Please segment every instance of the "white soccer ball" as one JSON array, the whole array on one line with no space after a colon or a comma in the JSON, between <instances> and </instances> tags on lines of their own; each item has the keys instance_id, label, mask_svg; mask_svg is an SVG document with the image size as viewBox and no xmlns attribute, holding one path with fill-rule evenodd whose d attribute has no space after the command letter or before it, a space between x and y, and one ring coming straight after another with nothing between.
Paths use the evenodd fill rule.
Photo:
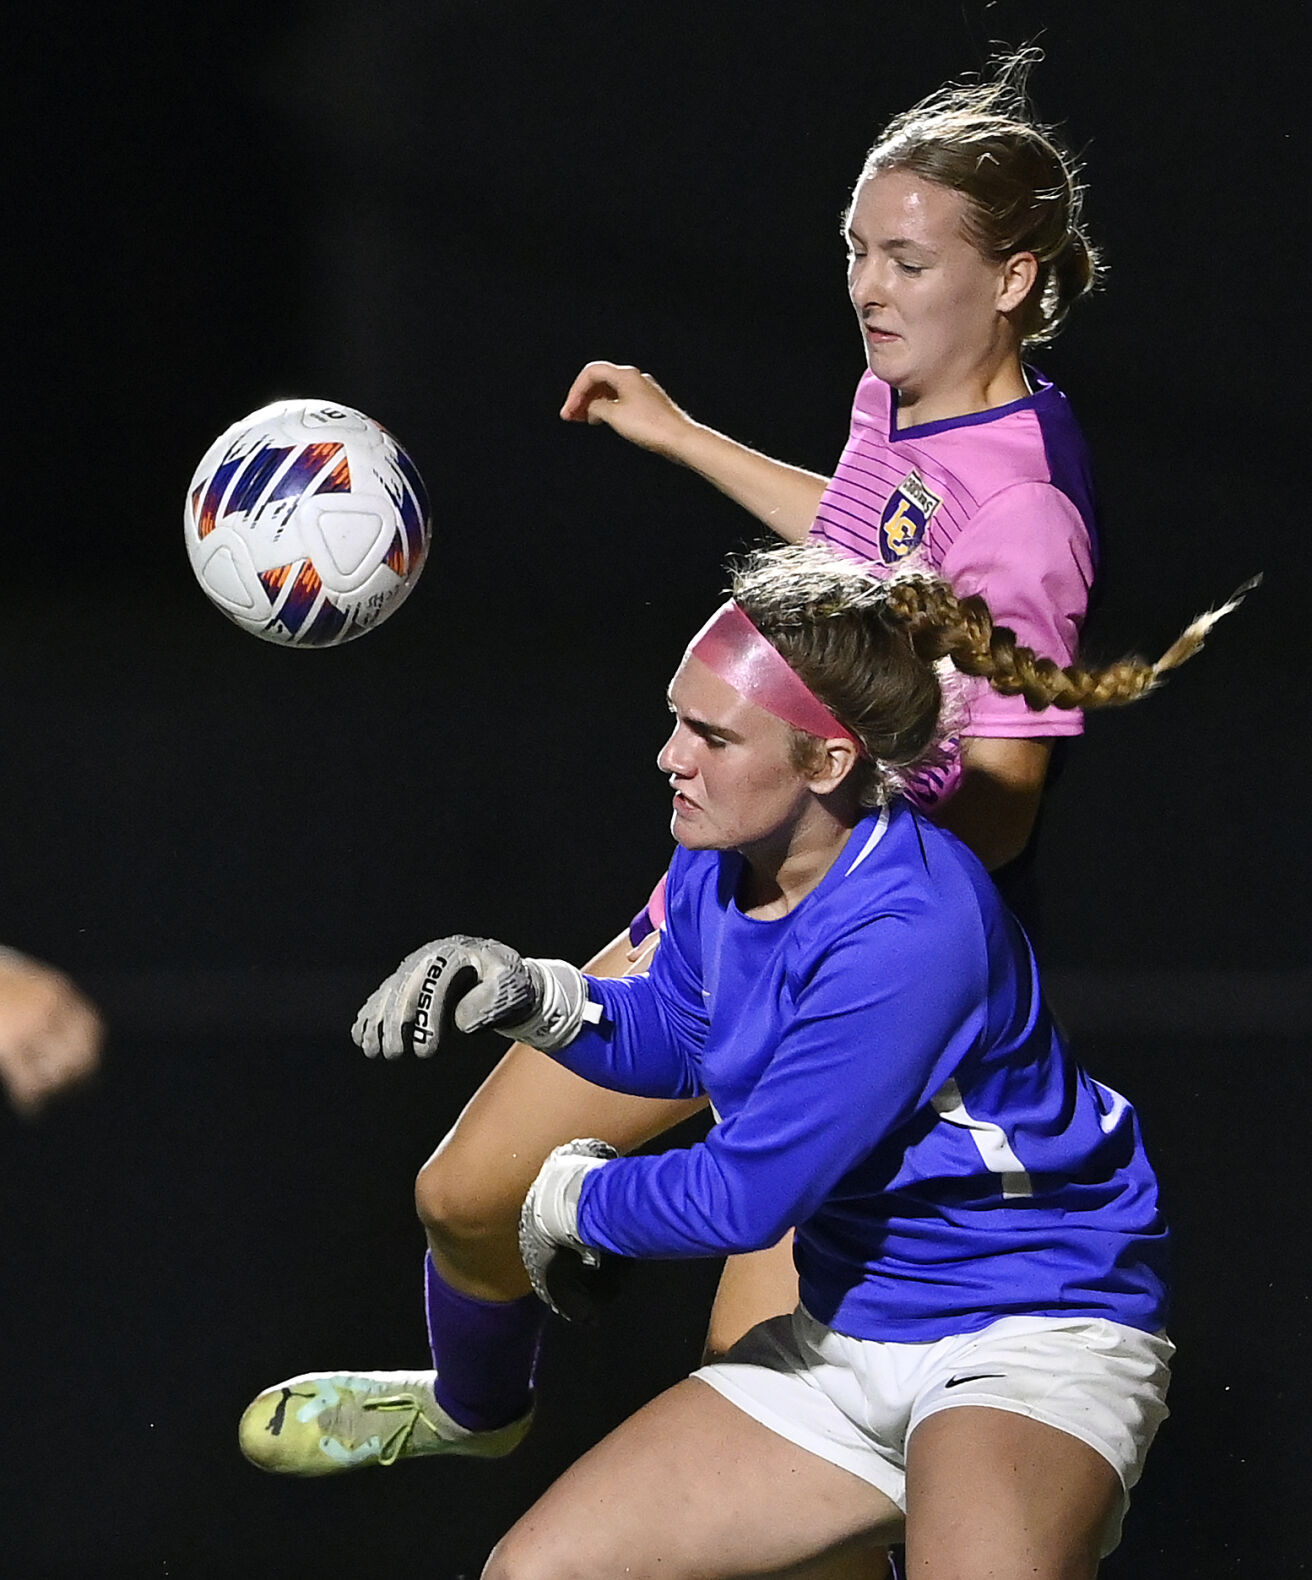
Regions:
<instances>
[{"instance_id":1,"label":"white soccer ball","mask_svg":"<svg viewBox=\"0 0 1312 1580\"><path fill-rule=\"evenodd\" d=\"M322 400L287 400L268 405L229 427L210 447L191 480L185 508L186 545L193 570L207 597L238 626L265 640L298 647L322 647L346 642L377 626L400 606L420 575L431 538L429 503L420 475L401 445L379 424L355 409Z\"/></svg>"}]
</instances>

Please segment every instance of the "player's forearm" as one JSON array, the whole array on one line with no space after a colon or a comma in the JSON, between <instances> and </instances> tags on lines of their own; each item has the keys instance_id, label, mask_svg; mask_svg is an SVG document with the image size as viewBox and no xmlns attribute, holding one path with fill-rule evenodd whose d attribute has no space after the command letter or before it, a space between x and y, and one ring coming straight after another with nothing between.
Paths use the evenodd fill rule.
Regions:
<instances>
[{"instance_id":1,"label":"player's forearm","mask_svg":"<svg viewBox=\"0 0 1312 1580\"><path fill-rule=\"evenodd\" d=\"M781 1196L757 1170L749 1177L725 1171L703 1143L687 1148L675 1148L661 1155L621 1159L590 1176L579 1197L578 1230L584 1243L598 1250L643 1259L716 1257L749 1252L774 1244L793 1223L786 1192Z\"/></svg>"},{"instance_id":2,"label":"player's forearm","mask_svg":"<svg viewBox=\"0 0 1312 1580\"><path fill-rule=\"evenodd\" d=\"M596 1086L634 1096L674 1100L691 1098L701 1095L690 1057L673 1032L670 1020L659 1011L649 981L641 979L605 980L588 979L590 996L604 1008L601 1023L585 1025L569 1043L551 1051L553 1059Z\"/></svg>"},{"instance_id":3,"label":"player's forearm","mask_svg":"<svg viewBox=\"0 0 1312 1580\"><path fill-rule=\"evenodd\" d=\"M805 539L829 480L824 476L774 460L714 430L690 421L679 437L678 447L667 452L671 458L690 468L751 513L782 538L793 543Z\"/></svg>"}]
</instances>

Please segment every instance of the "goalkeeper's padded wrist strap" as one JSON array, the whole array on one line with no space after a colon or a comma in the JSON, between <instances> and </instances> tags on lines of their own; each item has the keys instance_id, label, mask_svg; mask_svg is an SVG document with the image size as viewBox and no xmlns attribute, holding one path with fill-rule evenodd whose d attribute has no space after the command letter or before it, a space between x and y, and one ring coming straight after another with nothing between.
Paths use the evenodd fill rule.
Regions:
<instances>
[{"instance_id":1,"label":"goalkeeper's padded wrist strap","mask_svg":"<svg viewBox=\"0 0 1312 1580\"><path fill-rule=\"evenodd\" d=\"M503 1035L549 1053L566 1046L578 1033L585 1022L595 1024L601 1020L602 1008L588 998L586 979L577 968L562 960L541 960L525 958L524 962L537 996L537 1007L532 1015L516 1025L504 1025L498 1028Z\"/></svg>"},{"instance_id":2,"label":"goalkeeper's padded wrist strap","mask_svg":"<svg viewBox=\"0 0 1312 1580\"><path fill-rule=\"evenodd\" d=\"M614 1153L614 1149L601 1142L589 1140L569 1144L554 1151L537 1178L530 1197L536 1226L552 1244L569 1246L583 1253L589 1250L578 1235L579 1201L583 1182L589 1172L604 1165ZM584 1148L604 1148L604 1153L585 1153Z\"/></svg>"}]
</instances>

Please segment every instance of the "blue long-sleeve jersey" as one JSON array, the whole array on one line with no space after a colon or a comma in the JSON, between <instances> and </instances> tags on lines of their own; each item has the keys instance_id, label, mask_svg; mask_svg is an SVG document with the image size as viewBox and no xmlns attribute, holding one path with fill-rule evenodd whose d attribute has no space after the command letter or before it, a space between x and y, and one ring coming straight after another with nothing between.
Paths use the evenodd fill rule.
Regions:
<instances>
[{"instance_id":1,"label":"blue long-sleeve jersey","mask_svg":"<svg viewBox=\"0 0 1312 1580\"><path fill-rule=\"evenodd\" d=\"M555 1056L594 1083L633 1094L667 1097L709 1094L718 1120L705 1142L666 1154L615 1160L586 1177L580 1199L579 1232L587 1244L637 1258L718 1255L767 1247L793 1226L802 1299L813 1316L852 1336L916 1342L977 1329L1003 1315L1100 1316L1154 1332L1163 1325L1165 1232L1135 1113L1121 1096L1091 1079L1072 1058L1043 1001L1029 944L977 860L960 842L900 802L861 821L821 883L788 916L766 921L743 915L735 901L744 865L737 853L677 851L670 870L665 933L646 977L588 980L604 1017Z\"/></svg>"}]
</instances>

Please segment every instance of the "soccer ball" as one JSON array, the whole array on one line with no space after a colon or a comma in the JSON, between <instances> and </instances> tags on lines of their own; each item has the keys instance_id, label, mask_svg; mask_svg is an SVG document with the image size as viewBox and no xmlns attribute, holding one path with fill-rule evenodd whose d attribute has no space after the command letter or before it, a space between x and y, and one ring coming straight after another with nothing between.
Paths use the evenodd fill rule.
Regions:
<instances>
[{"instance_id":1,"label":"soccer ball","mask_svg":"<svg viewBox=\"0 0 1312 1580\"><path fill-rule=\"evenodd\" d=\"M263 639L293 647L324 647L348 641L377 626L400 606L418 579L432 535L427 494L416 467L399 443L379 424L355 409L320 400L285 400L262 408L229 427L210 447L191 480L184 513L187 550L194 573L207 597L238 626Z\"/></svg>"}]
</instances>

